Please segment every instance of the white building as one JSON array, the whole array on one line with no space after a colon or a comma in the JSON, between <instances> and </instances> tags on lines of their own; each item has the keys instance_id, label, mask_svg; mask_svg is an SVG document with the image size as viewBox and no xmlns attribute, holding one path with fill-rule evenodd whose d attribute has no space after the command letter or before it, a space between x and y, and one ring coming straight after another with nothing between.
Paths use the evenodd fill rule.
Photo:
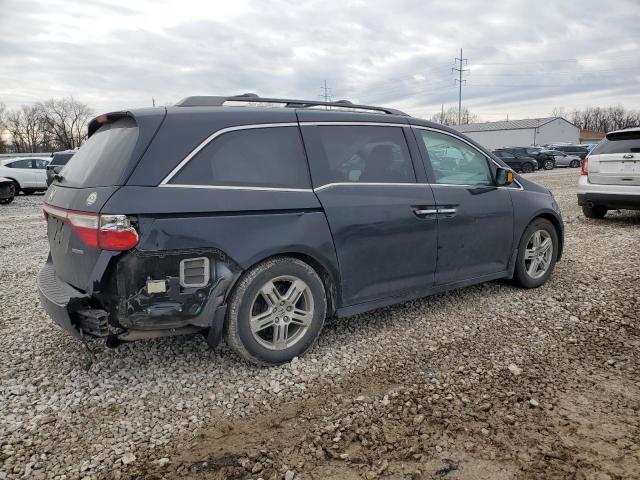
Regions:
<instances>
[{"instance_id":1,"label":"white building","mask_svg":"<svg viewBox=\"0 0 640 480\"><path fill-rule=\"evenodd\" d=\"M546 118L540 118L506 121L479 123L455 126L452 127L489 149L493 149L502 147L531 146L555 143L568 143L575 144L579 143L580 129L572 123L561 117L550 117Z\"/></svg>"}]
</instances>

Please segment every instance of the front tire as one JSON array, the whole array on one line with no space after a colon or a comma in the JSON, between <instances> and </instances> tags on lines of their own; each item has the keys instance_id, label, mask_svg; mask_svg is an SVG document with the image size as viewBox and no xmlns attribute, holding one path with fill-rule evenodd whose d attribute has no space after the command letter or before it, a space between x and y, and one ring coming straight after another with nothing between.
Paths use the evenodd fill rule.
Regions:
<instances>
[{"instance_id":1,"label":"front tire","mask_svg":"<svg viewBox=\"0 0 640 480\"><path fill-rule=\"evenodd\" d=\"M606 207L598 206L596 205L592 207L588 207L587 205L583 205L582 208L583 214L588 218L601 219L607 214L608 210Z\"/></svg>"},{"instance_id":2,"label":"front tire","mask_svg":"<svg viewBox=\"0 0 640 480\"><path fill-rule=\"evenodd\" d=\"M553 272L557 258L559 243L557 231L551 222L542 218L538 218L530 223L526 229L520 241L514 275L514 282L523 288L536 288L544 284Z\"/></svg>"},{"instance_id":3,"label":"front tire","mask_svg":"<svg viewBox=\"0 0 640 480\"><path fill-rule=\"evenodd\" d=\"M275 257L253 267L241 277L230 298L225 331L227 343L241 356L249 362L261 365L272 365L290 361L293 357L302 355L315 343L322 329L326 317L327 305L325 288L319 276L313 268L299 259L288 257Z\"/></svg>"},{"instance_id":4,"label":"front tire","mask_svg":"<svg viewBox=\"0 0 640 480\"><path fill-rule=\"evenodd\" d=\"M15 184L11 183L9 186L9 196L2 199L0 199L0 204L7 204L11 203L14 199L16 194Z\"/></svg>"}]
</instances>

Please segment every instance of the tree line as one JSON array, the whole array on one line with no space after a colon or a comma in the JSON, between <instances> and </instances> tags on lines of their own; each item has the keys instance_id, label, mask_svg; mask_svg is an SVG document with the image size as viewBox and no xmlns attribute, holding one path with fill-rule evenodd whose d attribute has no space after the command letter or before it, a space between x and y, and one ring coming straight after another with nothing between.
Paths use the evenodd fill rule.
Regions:
<instances>
[{"instance_id":1,"label":"tree line","mask_svg":"<svg viewBox=\"0 0 640 480\"><path fill-rule=\"evenodd\" d=\"M623 106L617 105L618 106L600 107L589 107L581 110L575 109L568 112L563 108L557 108L553 110L552 115L564 117L579 127L590 130L602 132L607 132L632 127L640 126L640 110L625 109Z\"/></svg>"},{"instance_id":2,"label":"tree line","mask_svg":"<svg viewBox=\"0 0 640 480\"><path fill-rule=\"evenodd\" d=\"M87 105L71 97L59 99L53 99L8 110L4 104L0 102L0 153L17 153L48 152L61 150L76 149L83 143L87 135L87 124L94 115L93 110ZM4 139L1 132L6 132Z\"/></svg>"},{"instance_id":3,"label":"tree line","mask_svg":"<svg viewBox=\"0 0 640 480\"><path fill-rule=\"evenodd\" d=\"M458 124L458 107L451 107L446 110L443 109L442 111L431 116L430 120L434 122L449 126L453 126ZM479 122L480 120L477 114L473 113L466 107L462 107L460 114L460 124L467 124Z\"/></svg>"}]
</instances>

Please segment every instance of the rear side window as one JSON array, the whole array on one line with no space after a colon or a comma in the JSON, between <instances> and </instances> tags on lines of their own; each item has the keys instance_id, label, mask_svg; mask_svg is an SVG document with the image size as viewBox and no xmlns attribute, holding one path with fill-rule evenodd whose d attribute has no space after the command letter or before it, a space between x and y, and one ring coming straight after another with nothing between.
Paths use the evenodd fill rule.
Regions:
<instances>
[{"instance_id":1,"label":"rear side window","mask_svg":"<svg viewBox=\"0 0 640 480\"><path fill-rule=\"evenodd\" d=\"M18 160L10 163L6 165L11 168L25 169L29 169L33 168L33 161L30 159L26 159L22 160Z\"/></svg>"},{"instance_id":2,"label":"rear side window","mask_svg":"<svg viewBox=\"0 0 640 480\"><path fill-rule=\"evenodd\" d=\"M600 142L591 153L591 155L625 153L640 153L640 131L635 131L631 132L623 132L607 135L607 137Z\"/></svg>"},{"instance_id":3,"label":"rear side window","mask_svg":"<svg viewBox=\"0 0 640 480\"><path fill-rule=\"evenodd\" d=\"M184 185L239 186L282 188L310 188L309 173L298 127L270 127L264 128L246 129L228 132L216 138L206 146L171 179L170 183Z\"/></svg>"},{"instance_id":4,"label":"rear side window","mask_svg":"<svg viewBox=\"0 0 640 480\"><path fill-rule=\"evenodd\" d=\"M64 179L62 184L74 187L92 187L117 185L121 179L123 171L131 160L131 156L138 139L138 128L133 118L125 118L102 126L91 136L65 166L60 173Z\"/></svg>"},{"instance_id":5,"label":"rear side window","mask_svg":"<svg viewBox=\"0 0 640 480\"><path fill-rule=\"evenodd\" d=\"M325 178L328 183L343 183L347 182L370 183L415 183L415 174L405 137L401 127L371 126L339 126L317 126L321 144L324 151L325 169Z\"/></svg>"}]
</instances>

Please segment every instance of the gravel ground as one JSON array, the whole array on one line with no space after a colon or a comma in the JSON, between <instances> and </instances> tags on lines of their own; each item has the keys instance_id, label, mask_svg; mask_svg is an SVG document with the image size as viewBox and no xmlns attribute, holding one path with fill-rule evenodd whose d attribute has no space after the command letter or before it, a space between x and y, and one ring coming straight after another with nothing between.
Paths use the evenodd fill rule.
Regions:
<instances>
[{"instance_id":1,"label":"gravel ground","mask_svg":"<svg viewBox=\"0 0 640 480\"><path fill-rule=\"evenodd\" d=\"M39 306L35 289L35 275L47 256L45 226L41 214L42 196L18 197L13 204L0 208L0 352L0 478L254 478L272 479L351 478L474 479L547 478L605 479L640 478L640 269L640 212L610 213L603 221L583 218L574 198L578 171L566 169L532 174L528 177L552 189L562 208L566 226L565 254L549 283L537 290L520 290L504 282L494 282L341 320L330 320L317 345L307 355L284 366L266 369L249 366L223 346L213 354L200 337L169 338L131 344L112 350L97 346L96 360L90 372L83 371L83 349L48 319Z\"/></svg>"}]
</instances>

